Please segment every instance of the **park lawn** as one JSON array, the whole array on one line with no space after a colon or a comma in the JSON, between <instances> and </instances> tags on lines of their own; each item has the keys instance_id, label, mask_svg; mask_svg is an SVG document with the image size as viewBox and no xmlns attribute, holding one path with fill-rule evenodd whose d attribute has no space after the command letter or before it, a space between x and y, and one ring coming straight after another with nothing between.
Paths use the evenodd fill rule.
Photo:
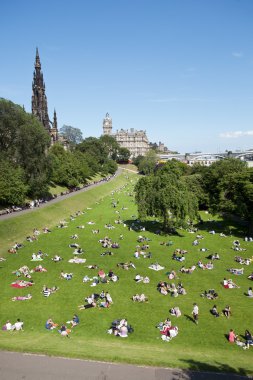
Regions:
<instances>
[{"instance_id":1,"label":"park lawn","mask_svg":"<svg viewBox=\"0 0 253 380\"><path fill-rule=\"evenodd\" d=\"M247 251L238 253L245 257L252 257L253 243L242 241L243 233L239 227L228 224L218 218L212 221L209 214L202 213L203 223L199 227L204 238L197 247L191 245L196 236L184 230L178 230L178 235L168 236L161 236L155 233L160 227L157 222L152 221L140 223L146 226L146 232L131 231L122 224L114 224L119 215L128 227L136 217L137 212L133 194L133 186L138 177L134 174L128 173L96 188L40 210L1 222L0 233L5 251L15 241L24 242L25 246L15 255L8 254L6 261L1 263L1 280L2 296L0 321L2 326L8 318L13 322L19 317L25 322L24 332L0 332L0 349L7 350L42 353L53 355L166 367L175 367L199 370L234 372L248 375L253 373L252 349L244 350L227 342L226 335L231 327L242 336L246 328L252 331L252 300L243 295L251 284L247 277L252 272L252 264L245 268L243 276L230 275L226 269L239 266L234 260L235 253L231 248L234 239L238 238ZM206 256L217 251L222 259L215 262L213 271L196 269L191 275L182 274L178 271L183 264L170 259L175 248L187 249L185 268L195 264L200 258L206 264ZM175 298L161 295L155 288L160 280L168 281L166 271L176 270L187 291L187 295ZM31 269L41 263L48 271L44 273L34 273L32 277L35 284L27 289L15 289L9 286L16 279L13 271L26 264ZM179 335L170 342L162 341L156 325L169 316L169 309L174 306L179 306L183 315L179 318L171 317L173 324L179 327ZM83 275L95 276L98 271L85 268L86 264L96 264L106 272L113 269L120 279L117 283L100 284L95 287L90 287L90 283L82 283ZM114 304L108 309L97 308L78 311L78 305L84 304L84 298L94 292L100 293L102 289L110 291ZM60 336L57 331L47 331L44 326L49 316L60 325L71 319L75 312L80 316L80 324L73 329L69 340ZM125 317L135 330L126 340L107 334L111 321ZM67 246L74 241L69 238L74 232L80 236L77 241L85 251L82 257L87 260L85 264L71 264L67 261L73 257L73 250ZM137 259L133 257L139 235L143 235L151 239L149 243L152 259ZM120 243L120 248L113 250L114 256L100 256L105 251L97 241L106 236ZM24 241L24 237L32 233L34 227L41 228L46 225L52 229L52 233L40 235L37 241L30 243ZM228 303L232 310L232 316L229 320L224 317L214 318L209 311L215 302L220 312ZM238 289L224 289L219 282L225 277L231 277L241 287ZM198 327L191 321L192 302L197 302L200 309L200 319ZM212 288L218 292L219 298L214 302L200 297L201 292ZM47 298L42 297L41 291L44 284L50 287L56 285L60 287L59 291ZM41 262L31 262L31 255L40 249L50 255ZM149 303L134 303L130 298L137 293L146 293ZM33 297L30 301L12 302L11 297L18 295L24 295L30 292ZM117 263L131 261L136 265L136 269L123 270L117 267ZM211 235L208 231L212 229L225 232L233 227L232 235L222 239L218 233ZM133 279L137 273L150 278L150 284L136 283ZM73 279L69 281L61 280L59 276L61 270L73 273ZM166 268L156 273L147 267L156 262ZM80 209L86 213L70 221L69 215ZM68 221L68 227L62 229L56 228L57 223L64 218ZM59 263L55 263L50 259L57 253L65 259ZM104 227L107 222L115 225L115 229L109 230ZM173 242L173 246L159 245L170 240ZM209 248L208 252L199 252L202 247ZM92 229L100 229L99 234L93 234ZM90 220L95 221L95 225L87 225ZM118 202L116 208L112 207L112 202ZM80 225L85 225L85 229L76 229ZM119 240L120 234L124 236L123 240Z\"/></svg>"}]
</instances>

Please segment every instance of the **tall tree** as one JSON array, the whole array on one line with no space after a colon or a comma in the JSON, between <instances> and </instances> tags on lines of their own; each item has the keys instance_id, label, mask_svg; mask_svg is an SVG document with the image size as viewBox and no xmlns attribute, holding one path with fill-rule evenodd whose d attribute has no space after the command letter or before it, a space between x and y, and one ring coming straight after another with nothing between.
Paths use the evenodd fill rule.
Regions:
<instances>
[{"instance_id":1,"label":"tall tree","mask_svg":"<svg viewBox=\"0 0 253 380\"><path fill-rule=\"evenodd\" d=\"M164 230L170 229L173 227L184 224L187 216L191 219L194 219L197 215L198 205L197 200L194 194L190 192L184 182L174 174L167 174L157 173L159 174L144 177L139 180L135 188L136 197L135 197L138 208L138 211L140 218L145 218L149 216L155 216L159 218L163 221L163 226Z\"/></svg>"}]
</instances>

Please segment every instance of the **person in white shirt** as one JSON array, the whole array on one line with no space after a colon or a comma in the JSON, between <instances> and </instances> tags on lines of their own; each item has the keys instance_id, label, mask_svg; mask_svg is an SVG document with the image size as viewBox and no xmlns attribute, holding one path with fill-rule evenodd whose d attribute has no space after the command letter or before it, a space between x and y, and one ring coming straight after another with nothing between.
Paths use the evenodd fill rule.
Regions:
<instances>
[{"instance_id":1,"label":"person in white shirt","mask_svg":"<svg viewBox=\"0 0 253 380\"><path fill-rule=\"evenodd\" d=\"M192 313L195 324L199 324L198 323L199 309L196 303L195 304L194 302L193 307Z\"/></svg>"},{"instance_id":2,"label":"person in white shirt","mask_svg":"<svg viewBox=\"0 0 253 380\"><path fill-rule=\"evenodd\" d=\"M17 319L17 322L12 326L12 330L17 330L15 331L23 330L23 323L24 322L20 321L20 319Z\"/></svg>"}]
</instances>

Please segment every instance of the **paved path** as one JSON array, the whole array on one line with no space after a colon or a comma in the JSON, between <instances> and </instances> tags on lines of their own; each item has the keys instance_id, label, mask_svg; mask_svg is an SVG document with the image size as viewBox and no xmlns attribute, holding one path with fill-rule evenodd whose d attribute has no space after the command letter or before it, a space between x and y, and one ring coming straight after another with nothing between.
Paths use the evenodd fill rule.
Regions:
<instances>
[{"instance_id":1,"label":"paved path","mask_svg":"<svg viewBox=\"0 0 253 380\"><path fill-rule=\"evenodd\" d=\"M3 380L129 380L217 380L236 380L249 379L245 377L230 374L204 373L174 369L151 367L146 367L90 361L74 359L68 359L56 357L49 357L42 355L25 354L10 352L0 352L0 379Z\"/></svg>"}]
</instances>

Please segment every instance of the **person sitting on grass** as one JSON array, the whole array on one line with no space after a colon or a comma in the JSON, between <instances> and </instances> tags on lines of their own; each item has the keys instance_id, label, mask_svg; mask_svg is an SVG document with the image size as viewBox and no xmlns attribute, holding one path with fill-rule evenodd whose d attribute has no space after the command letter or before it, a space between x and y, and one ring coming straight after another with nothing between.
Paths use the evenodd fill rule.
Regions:
<instances>
[{"instance_id":1,"label":"person sitting on grass","mask_svg":"<svg viewBox=\"0 0 253 380\"><path fill-rule=\"evenodd\" d=\"M64 259L62 258L58 255L55 255L52 259L52 261L57 262L61 261Z\"/></svg>"},{"instance_id":2,"label":"person sitting on grass","mask_svg":"<svg viewBox=\"0 0 253 380\"><path fill-rule=\"evenodd\" d=\"M223 287L227 289L228 287L229 289L236 288L240 288L239 286L234 283L231 279L228 279L224 278L223 283Z\"/></svg>"},{"instance_id":3,"label":"person sitting on grass","mask_svg":"<svg viewBox=\"0 0 253 380\"><path fill-rule=\"evenodd\" d=\"M17 320L12 327L12 330L14 330L18 331L23 330L23 325L24 323L18 318Z\"/></svg>"},{"instance_id":4,"label":"person sitting on grass","mask_svg":"<svg viewBox=\"0 0 253 380\"><path fill-rule=\"evenodd\" d=\"M253 298L253 294L252 287L249 287L247 293L246 294L249 298Z\"/></svg>"},{"instance_id":5,"label":"person sitting on grass","mask_svg":"<svg viewBox=\"0 0 253 380\"><path fill-rule=\"evenodd\" d=\"M71 324L71 326L72 328L76 326L80 323L79 316L78 318L77 314L74 314L73 318L72 319L72 320L66 322L67 324Z\"/></svg>"},{"instance_id":6,"label":"person sitting on grass","mask_svg":"<svg viewBox=\"0 0 253 380\"><path fill-rule=\"evenodd\" d=\"M12 329L12 324L8 319L7 322L3 325L2 330L5 331L11 331Z\"/></svg>"},{"instance_id":7,"label":"person sitting on grass","mask_svg":"<svg viewBox=\"0 0 253 380\"><path fill-rule=\"evenodd\" d=\"M213 316L218 317L219 317L219 313L218 312L217 307L215 304L210 311Z\"/></svg>"},{"instance_id":8,"label":"person sitting on grass","mask_svg":"<svg viewBox=\"0 0 253 380\"><path fill-rule=\"evenodd\" d=\"M174 316L178 317L177 318L181 316L182 315L180 310L179 307L174 307L169 310L171 315Z\"/></svg>"},{"instance_id":9,"label":"person sitting on grass","mask_svg":"<svg viewBox=\"0 0 253 380\"><path fill-rule=\"evenodd\" d=\"M228 305L226 306L225 307L222 311L223 315L227 318L230 318L232 314L231 311L231 307Z\"/></svg>"},{"instance_id":10,"label":"person sitting on grass","mask_svg":"<svg viewBox=\"0 0 253 380\"><path fill-rule=\"evenodd\" d=\"M50 318L46 321L45 326L45 328L49 330L51 330L55 329L58 325L59 324L54 323L52 319Z\"/></svg>"},{"instance_id":11,"label":"person sitting on grass","mask_svg":"<svg viewBox=\"0 0 253 380\"><path fill-rule=\"evenodd\" d=\"M58 331L61 335L62 336L69 338L69 334L71 331L70 329L66 329L68 328L63 324Z\"/></svg>"}]
</instances>

